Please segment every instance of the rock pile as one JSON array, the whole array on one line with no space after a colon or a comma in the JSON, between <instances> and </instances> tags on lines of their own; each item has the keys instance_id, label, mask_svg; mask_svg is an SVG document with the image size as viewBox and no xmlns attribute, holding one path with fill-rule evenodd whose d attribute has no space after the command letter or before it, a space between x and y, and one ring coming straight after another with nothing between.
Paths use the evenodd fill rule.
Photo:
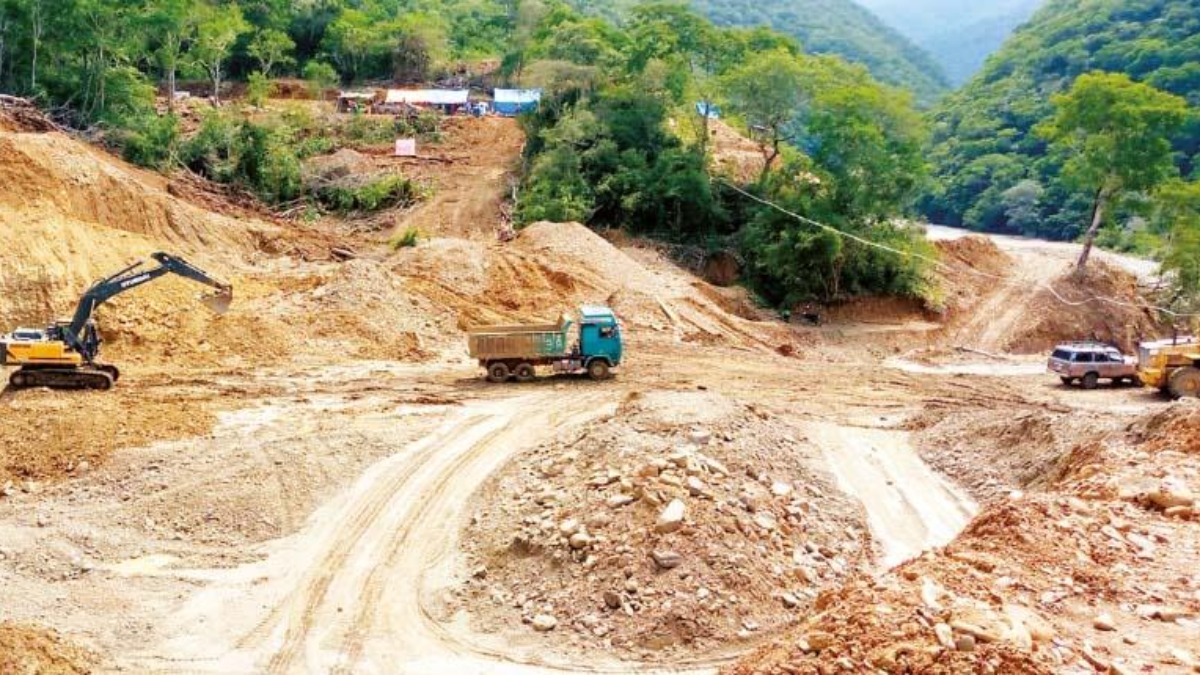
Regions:
<instances>
[{"instance_id":1,"label":"rock pile","mask_svg":"<svg viewBox=\"0 0 1200 675\"><path fill-rule=\"evenodd\" d=\"M567 634L571 641L653 658L685 645L692 652L752 639L804 616L821 593L871 565L874 558L861 510L816 469L817 455L796 430L763 414L708 394L676 395L673 405L720 412L702 420L658 409L656 401L639 399L626 403L614 418L590 426L581 437L538 449L493 479L502 499L475 503L479 511L465 536L477 573L459 593L475 621L490 627L529 625L535 631L550 632L542 616L555 618L555 635Z\"/></svg>"}]
</instances>

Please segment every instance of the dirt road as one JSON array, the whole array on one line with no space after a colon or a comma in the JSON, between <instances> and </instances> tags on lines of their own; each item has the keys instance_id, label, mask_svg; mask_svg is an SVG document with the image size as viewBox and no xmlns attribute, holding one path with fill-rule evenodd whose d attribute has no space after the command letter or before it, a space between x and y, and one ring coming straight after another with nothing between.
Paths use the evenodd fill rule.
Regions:
<instances>
[{"instance_id":1,"label":"dirt road","mask_svg":"<svg viewBox=\"0 0 1200 675\"><path fill-rule=\"evenodd\" d=\"M616 405L603 393L571 398L565 405L562 397L542 393L467 404L426 437L370 468L351 488L318 509L299 533L274 543L264 561L232 569L177 570L169 573L206 584L167 622L161 642L147 651L118 656L117 663L136 669L241 672L537 673L542 672L628 672L631 666L590 657L580 663L542 653L537 642L524 644L508 636L469 635L462 619L442 614L444 591L465 574L457 543L466 498L489 474L549 431L571 427L612 412Z\"/></svg>"},{"instance_id":2,"label":"dirt road","mask_svg":"<svg viewBox=\"0 0 1200 675\"><path fill-rule=\"evenodd\" d=\"M979 508L973 501L923 462L910 446L905 432L882 429L845 426L828 423L813 423L806 428L810 439L820 447L842 489L858 498L866 508L872 533L884 550L883 566L891 567L919 554L925 549L946 544L958 534Z\"/></svg>"}]
</instances>

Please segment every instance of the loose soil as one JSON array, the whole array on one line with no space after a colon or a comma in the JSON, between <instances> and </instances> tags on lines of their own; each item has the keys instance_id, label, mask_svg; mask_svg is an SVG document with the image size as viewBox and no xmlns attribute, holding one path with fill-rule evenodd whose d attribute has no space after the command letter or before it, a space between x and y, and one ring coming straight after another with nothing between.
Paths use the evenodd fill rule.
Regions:
<instances>
[{"instance_id":1,"label":"loose soil","mask_svg":"<svg viewBox=\"0 0 1200 675\"><path fill-rule=\"evenodd\" d=\"M580 224L537 223L509 237L503 213L524 138L511 119L450 119L419 159L394 158L386 148L358 148L346 172L395 171L435 187L431 199L370 224L331 217L306 226L266 216L227 190L138 171L0 99L0 216L15 234L0 255L0 326L39 325L70 312L86 284L158 249L176 253L236 286L233 308L218 318L196 303L197 285L169 278L115 299L97 313L107 359L122 367L122 379L111 393L7 391L0 395L0 622L0 659L17 654L17 669L227 672L715 672L1090 672L1183 672L1196 655L1195 496L1200 486L1197 409L1135 389L1080 390L1028 369L1038 359L1012 356L1096 329L1155 331L1138 309L1114 315L1108 306L1056 307L1037 286L1049 283L1072 300L1092 292L1137 300L1123 261L1103 254L1085 287L1063 278L1074 248L972 236L942 243L945 303L933 309L882 298L850 304L818 326L785 325L737 289L710 286L643 241L603 238ZM462 330L482 323L551 320L585 302L612 305L625 325L628 355L614 380L545 375L529 385L488 386L465 354ZM410 226L422 232L416 246L393 251L385 241ZM676 499L684 508L679 526L658 522ZM1102 613L1116 631L1093 628Z\"/></svg>"}]
</instances>

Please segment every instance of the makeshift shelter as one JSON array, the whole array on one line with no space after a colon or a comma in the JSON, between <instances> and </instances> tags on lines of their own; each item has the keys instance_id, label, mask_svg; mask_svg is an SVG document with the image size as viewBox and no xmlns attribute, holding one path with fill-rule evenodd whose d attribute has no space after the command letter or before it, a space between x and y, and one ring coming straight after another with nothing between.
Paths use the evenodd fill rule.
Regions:
<instances>
[{"instance_id":1,"label":"makeshift shelter","mask_svg":"<svg viewBox=\"0 0 1200 675\"><path fill-rule=\"evenodd\" d=\"M375 97L374 93L366 92L339 92L337 100L337 112L347 112L364 111L368 109Z\"/></svg>"},{"instance_id":2,"label":"makeshift shelter","mask_svg":"<svg viewBox=\"0 0 1200 675\"><path fill-rule=\"evenodd\" d=\"M376 111L383 113L395 113L404 112L410 106L426 109L435 109L447 114L454 114L465 110L468 104L468 90L464 89L452 90L425 89L421 90L389 90L383 102L376 106Z\"/></svg>"},{"instance_id":3,"label":"makeshift shelter","mask_svg":"<svg viewBox=\"0 0 1200 675\"><path fill-rule=\"evenodd\" d=\"M498 114L509 117L536 110L540 102L542 89L495 89L493 107Z\"/></svg>"}]
</instances>

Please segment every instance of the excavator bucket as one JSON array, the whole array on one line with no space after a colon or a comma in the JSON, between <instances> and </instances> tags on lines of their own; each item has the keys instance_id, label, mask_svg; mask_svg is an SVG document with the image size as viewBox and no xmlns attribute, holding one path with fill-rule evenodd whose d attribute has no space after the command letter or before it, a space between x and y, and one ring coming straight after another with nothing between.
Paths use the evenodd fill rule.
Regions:
<instances>
[{"instance_id":1,"label":"excavator bucket","mask_svg":"<svg viewBox=\"0 0 1200 675\"><path fill-rule=\"evenodd\" d=\"M213 293L200 296L201 302L216 314L224 314L228 311L233 299L233 293L232 288L227 288Z\"/></svg>"}]
</instances>

